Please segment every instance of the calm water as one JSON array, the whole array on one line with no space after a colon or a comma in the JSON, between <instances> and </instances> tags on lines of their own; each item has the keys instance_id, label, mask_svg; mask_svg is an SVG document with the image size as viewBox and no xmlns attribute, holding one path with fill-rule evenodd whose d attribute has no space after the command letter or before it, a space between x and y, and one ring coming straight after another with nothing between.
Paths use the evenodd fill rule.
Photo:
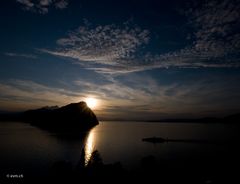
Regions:
<instances>
[{"instance_id":1,"label":"calm water","mask_svg":"<svg viewBox=\"0 0 240 184\"><path fill-rule=\"evenodd\" d=\"M84 162L87 163L93 151L97 150L105 164L120 162L123 167L130 171L137 170L141 167L142 161L145 157L152 156L156 159L156 162L162 162L167 163L167 166L171 168L181 167L185 164L194 162L197 168L199 163L207 166L205 167L221 167L221 163L228 164L233 167L239 164L238 148L239 130L235 125L214 124L182 123L159 123L137 122L101 122L88 133L84 133L79 137L69 137L68 135L56 134L48 132L21 122L0 122L0 173L3 178L7 173L16 174L24 174L25 177L32 176L40 177L45 176L54 163L61 161L65 161L73 165L78 165L81 159L81 155L84 150L85 154ZM171 139L182 140L207 140L210 141L206 143L184 142L171 142L155 144L142 141L142 138L153 137L153 136Z\"/></svg>"}]
</instances>

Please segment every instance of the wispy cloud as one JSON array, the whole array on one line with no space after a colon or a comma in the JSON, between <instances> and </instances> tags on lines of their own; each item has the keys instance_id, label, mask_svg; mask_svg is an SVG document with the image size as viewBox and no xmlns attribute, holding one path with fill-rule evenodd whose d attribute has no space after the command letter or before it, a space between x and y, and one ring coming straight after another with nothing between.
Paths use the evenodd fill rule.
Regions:
<instances>
[{"instance_id":1,"label":"wispy cloud","mask_svg":"<svg viewBox=\"0 0 240 184\"><path fill-rule=\"evenodd\" d=\"M147 30L142 30L137 27L133 28L127 27L121 28L115 25L107 25L103 26L98 26L94 28L90 28L87 26L81 26L76 31L70 32L66 38L62 38L57 40L57 44L62 47L56 51L45 51L49 53L54 55L68 57L76 59L80 61L88 61L108 65L117 65L121 66L121 62L126 62L124 61L128 59L134 57L135 52L143 45L147 43L149 39Z\"/></svg>"},{"instance_id":2,"label":"wispy cloud","mask_svg":"<svg viewBox=\"0 0 240 184\"><path fill-rule=\"evenodd\" d=\"M1 103L0 108L7 109L18 110L32 108L38 108L43 106L54 105L63 105L71 102L75 102L79 101L85 97L82 93L78 92L74 92L72 91L59 88L48 87L48 86L31 81L21 80L9 80L4 82L0 82L0 92L1 90L0 99Z\"/></svg>"},{"instance_id":3,"label":"wispy cloud","mask_svg":"<svg viewBox=\"0 0 240 184\"><path fill-rule=\"evenodd\" d=\"M109 74L113 75L124 74L154 69L159 68L173 68L171 67L180 68L223 68L240 67L240 60L237 58L210 58L209 56L205 56L191 48L186 48L179 51L158 55L147 54L141 57L131 59L123 61L119 64L114 66L106 66L106 65L94 67L88 66L84 66L87 68L103 74Z\"/></svg>"},{"instance_id":4,"label":"wispy cloud","mask_svg":"<svg viewBox=\"0 0 240 184\"><path fill-rule=\"evenodd\" d=\"M30 0L15 0L22 5L24 10L31 11L37 13L44 14L48 13L50 7L55 7L57 9L65 9L68 5L68 0L36 0L38 1Z\"/></svg>"},{"instance_id":5,"label":"wispy cloud","mask_svg":"<svg viewBox=\"0 0 240 184\"><path fill-rule=\"evenodd\" d=\"M190 24L192 24L195 29L193 36L196 40L193 46L193 50L194 49L203 55L210 57L221 57L225 56L229 54L236 54L236 51L239 55L240 43L240 32L239 34L240 12L239 14L240 5L239 1L227 0L222 1L216 0L211 0L199 5L198 3L196 7L193 6L188 12L187 10L187 15L190 19Z\"/></svg>"},{"instance_id":6,"label":"wispy cloud","mask_svg":"<svg viewBox=\"0 0 240 184\"><path fill-rule=\"evenodd\" d=\"M10 52L7 52L3 54L10 57L21 57L33 59L37 59L37 56L30 54L15 53Z\"/></svg>"},{"instance_id":7,"label":"wispy cloud","mask_svg":"<svg viewBox=\"0 0 240 184\"><path fill-rule=\"evenodd\" d=\"M188 113L196 114L204 116L213 111L218 112L229 110L229 114L233 110L239 109L239 105L234 101L240 97L238 92L240 88L235 84L238 80L234 78L224 78L226 81L219 81L219 78L214 78L188 81L179 81L164 85L159 83L154 79L146 75L142 76L130 74L132 75L126 78L127 81L117 80L101 85L96 84L80 80L73 82L81 89L85 89L87 93L91 93L103 100L104 113L115 113L115 115L121 112L126 115L126 110L129 114L129 118L135 115L135 118L140 117L142 113L143 116L150 117L149 114L159 116L172 114L172 115ZM228 97L231 96L231 99Z\"/></svg>"},{"instance_id":8,"label":"wispy cloud","mask_svg":"<svg viewBox=\"0 0 240 184\"><path fill-rule=\"evenodd\" d=\"M191 38L192 43L181 49L165 53L151 53L151 50L141 49L147 44L151 44L150 36L150 32L137 27L132 28L128 27L112 25L99 26L91 28L88 26L83 26L76 30L69 33L67 37L57 40L58 48L54 50L50 50L42 49L42 51L58 56L66 57L74 59L86 67L100 73L109 74L120 74L153 69L156 68L168 68L172 67L185 68L190 68L209 67L213 68L226 67L240 67L239 51L240 49L240 35L239 31L240 17L239 11L240 5L237 1L227 0L222 1L214 0L199 2L195 8L194 2L185 12L186 17L191 27L192 34L186 40Z\"/></svg>"},{"instance_id":9,"label":"wispy cloud","mask_svg":"<svg viewBox=\"0 0 240 184\"><path fill-rule=\"evenodd\" d=\"M6 109L19 110L33 108L37 108L49 105L64 105L73 102L77 102L85 99L89 96L99 99L99 108L93 110L101 117L105 117L110 116L120 118L128 113L128 118L142 118L166 117L170 115L178 115L188 113L205 116L209 112L215 111L216 112L230 112L240 108L238 101L240 99L239 88L236 84L239 79L229 77L224 80L212 77L203 80L181 81L165 84L161 84L151 77L146 75L131 74L131 76L120 80L114 79L99 86L96 82L90 82L82 79L72 82L70 86L74 86L74 90L64 87L52 87L32 81L26 80L9 80L0 82L0 109Z\"/></svg>"}]
</instances>

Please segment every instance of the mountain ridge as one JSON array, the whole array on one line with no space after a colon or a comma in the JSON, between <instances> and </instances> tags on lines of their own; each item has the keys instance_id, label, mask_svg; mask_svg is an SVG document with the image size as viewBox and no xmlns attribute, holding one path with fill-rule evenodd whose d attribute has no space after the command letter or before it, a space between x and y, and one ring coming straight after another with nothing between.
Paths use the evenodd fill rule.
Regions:
<instances>
[{"instance_id":1,"label":"mountain ridge","mask_svg":"<svg viewBox=\"0 0 240 184\"><path fill-rule=\"evenodd\" d=\"M41 128L52 130L86 130L91 128L98 124L99 124L99 122L96 116L92 110L87 106L86 102L81 101L77 103L73 103L60 107L55 106L51 107L45 107L38 109L25 111L23 114L23 120L30 123L32 125L37 126Z\"/></svg>"}]
</instances>

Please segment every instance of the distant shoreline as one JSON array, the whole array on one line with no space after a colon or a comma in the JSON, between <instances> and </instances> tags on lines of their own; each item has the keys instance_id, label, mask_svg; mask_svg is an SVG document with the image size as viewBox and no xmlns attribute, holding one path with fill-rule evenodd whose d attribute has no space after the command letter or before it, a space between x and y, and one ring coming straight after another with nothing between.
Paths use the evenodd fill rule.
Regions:
<instances>
[{"instance_id":1,"label":"distant shoreline","mask_svg":"<svg viewBox=\"0 0 240 184\"><path fill-rule=\"evenodd\" d=\"M137 120L117 119L99 119L99 121L107 121L114 122L112 121L118 122L116 121L131 122L137 122L156 123L239 123L240 121L240 113L238 113L236 114L231 115L221 118L212 117L196 118L177 118L169 119L171 118L165 119L147 120L140 120L142 119ZM23 112L19 112L15 113L0 113L0 122L5 121L21 121L23 120L22 117Z\"/></svg>"},{"instance_id":2,"label":"distant shoreline","mask_svg":"<svg viewBox=\"0 0 240 184\"><path fill-rule=\"evenodd\" d=\"M240 113L231 115L221 118L210 117L198 118L178 118L168 119L150 120L134 120L118 119L108 120L100 119L100 121L121 121L138 122L142 122L159 123L236 123L240 122Z\"/></svg>"}]
</instances>

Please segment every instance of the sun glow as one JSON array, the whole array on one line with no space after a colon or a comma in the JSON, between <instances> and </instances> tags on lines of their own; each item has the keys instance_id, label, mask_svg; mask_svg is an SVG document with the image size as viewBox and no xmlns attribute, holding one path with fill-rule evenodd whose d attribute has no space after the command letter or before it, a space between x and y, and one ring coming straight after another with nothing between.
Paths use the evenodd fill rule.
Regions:
<instances>
[{"instance_id":1,"label":"sun glow","mask_svg":"<svg viewBox=\"0 0 240 184\"><path fill-rule=\"evenodd\" d=\"M97 104L97 100L95 98L89 97L87 99L86 97L86 102L88 107L93 109L96 108Z\"/></svg>"}]
</instances>

